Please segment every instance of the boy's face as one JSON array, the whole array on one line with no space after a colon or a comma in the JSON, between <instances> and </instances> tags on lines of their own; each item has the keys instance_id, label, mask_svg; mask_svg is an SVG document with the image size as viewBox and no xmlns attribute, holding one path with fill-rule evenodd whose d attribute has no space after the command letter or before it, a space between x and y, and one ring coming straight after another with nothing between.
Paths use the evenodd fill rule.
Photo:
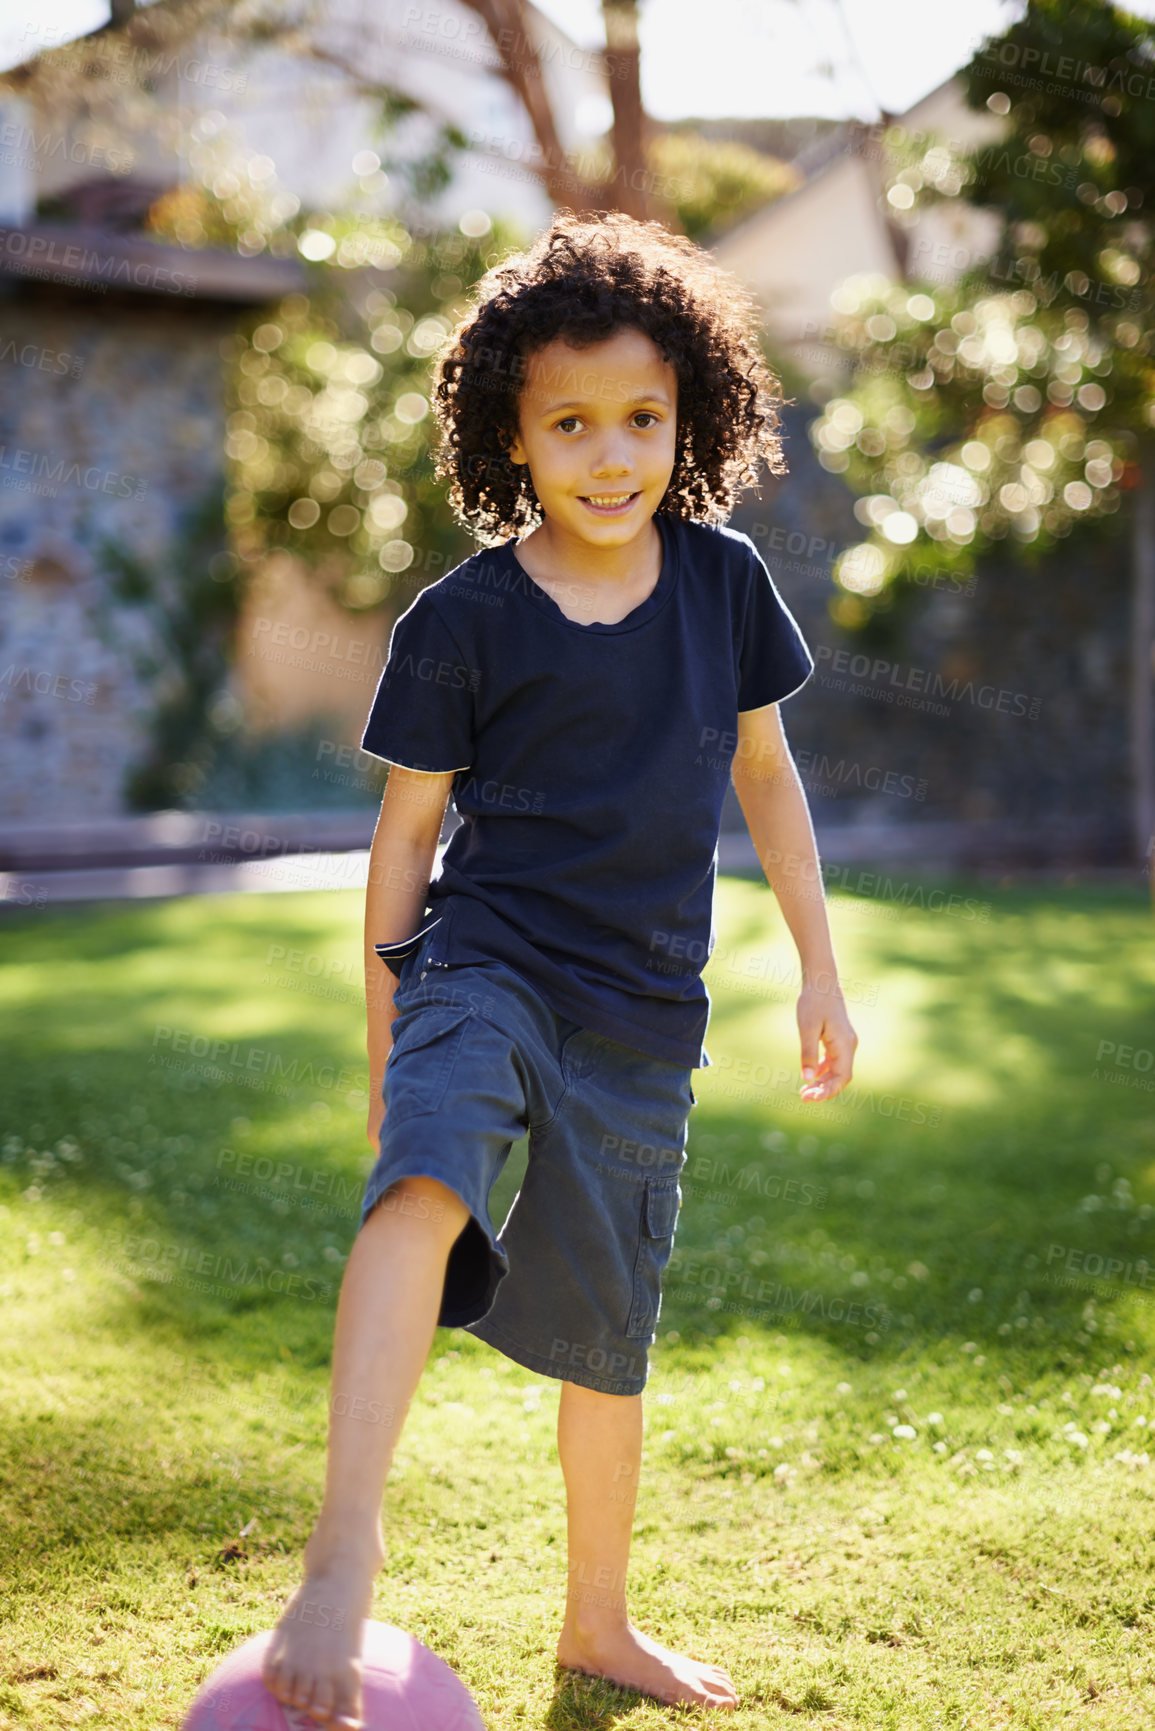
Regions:
<instances>
[{"instance_id":1,"label":"boy's face","mask_svg":"<svg viewBox=\"0 0 1155 1731\"><path fill-rule=\"evenodd\" d=\"M645 333L631 326L592 346L576 348L559 338L530 355L519 403L519 436L509 448L512 461L528 465L537 496L551 525L594 547L608 550L624 546L646 529L669 483L676 461L677 380L675 371Z\"/></svg>"}]
</instances>

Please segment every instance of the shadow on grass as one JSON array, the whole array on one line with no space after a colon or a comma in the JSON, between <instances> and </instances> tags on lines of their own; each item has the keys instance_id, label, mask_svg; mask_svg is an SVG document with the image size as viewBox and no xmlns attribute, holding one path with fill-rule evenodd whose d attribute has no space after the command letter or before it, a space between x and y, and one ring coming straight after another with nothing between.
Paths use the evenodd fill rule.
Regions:
<instances>
[{"instance_id":1,"label":"shadow on grass","mask_svg":"<svg viewBox=\"0 0 1155 1731\"><path fill-rule=\"evenodd\" d=\"M880 981L883 1036L859 1072L885 1060L898 1080L888 1089L859 1084L860 1103L806 1111L790 1091L758 1084L708 1092L693 1116L682 1211L659 1326L707 1359L718 1335L812 1336L848 1358L910 1353L998 1337L1043 1368L1089 1340L1087 1306L1117 1306L1124 1335L1145 1328L1155 1286L1144 1275L1155 1195L1155 1138L1148 1094L1094 1076L1101 1041L1137 1044L1155 1019L1155 976L1141 943L1150 917L1140 896L1071 891L1004 897L989 922L921 914L851 926L844 971ZM351 894L219 898L19 916L6 923L9 964L0 994L6 1119L0 1178L74 1204L83 1226L123 1265L127 1238L157 1247L136 1264L142 1297L126 1298L109 1275L109 1317L161 1339L211 1344L243 1377L255 1367L231 1342L228 1318L253 1313L272 1353L283 1343L306 1364L327 1363L342 1260L354 1236L372 1155L364 1139L365 1084L359 978L361 897ZM758 1039L766 1005L712 986L714 1064ZM726 944L768 947L767 904L736 901ZM524 1164L525 1142L517 1145L492 1200L495 1220L504 1218ZM164 1285L149 1276L164 1267L181 1277ZM970 1077L980 1099L964 1106Z\"/></svg>"},{"instance_id":2,"label":"shadow on grass","mask_svg":"<svg viewBox=\"0 0 1155 1731\"><path fill-rule=\"evenodd\" d=\"M578 1726L584 1731L597 1731L624 1724L639 1710L654 1706L651 1699L601 1678L568 1669L555 1662L553 1696L542 1723L547 1731L574 1731Z\"/></svg>"}]
</instances>

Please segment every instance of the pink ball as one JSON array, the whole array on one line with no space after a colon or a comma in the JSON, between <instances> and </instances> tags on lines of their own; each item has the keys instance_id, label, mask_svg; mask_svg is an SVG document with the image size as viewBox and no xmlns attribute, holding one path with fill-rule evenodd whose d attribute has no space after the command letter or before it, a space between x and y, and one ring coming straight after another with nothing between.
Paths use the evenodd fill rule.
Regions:
<instances>
[{"instance_id":1,"label":"pink ball","mask_svg":"<svg viewBox=\"0 0 1155 1731\"><path fill-rule=\"evenodd\" d=\"M367 1619L362 1626L363 1715L365 1731L486 1731L477 1706L465 1684L445 1661L398 1627ZM301 1709L283 1706L265 1687L260 1673L273 1630L257 1633L228 1656L201 1687L183 1723L182 1731L320 1731L320 1722Z\"/></svg>"}]
</instances>

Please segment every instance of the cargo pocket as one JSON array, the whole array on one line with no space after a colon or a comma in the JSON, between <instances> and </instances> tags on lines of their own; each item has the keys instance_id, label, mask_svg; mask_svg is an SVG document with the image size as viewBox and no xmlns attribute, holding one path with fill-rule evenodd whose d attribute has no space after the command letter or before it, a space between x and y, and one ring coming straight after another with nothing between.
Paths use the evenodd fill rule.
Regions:
<instances>
[{"instance_id":1,"label":"cargo pocket","mask_svg":"<svg viewBox=\"0 0 1155 1731\"><path fill-rule=\"evenodd\" d=\"M384 1092L387 1118L393 1120L434 1112L441 1105L472 1014L468 1006L424 1003L409 1011L402 1011L393 1023L394 1039L385 1069Z\"/></svg>"},{"instance_id":2,"label":"cargo pocket","mask_svg":"<svg viewBox=\"0 0 1155 1731\"><path fill-rule=\"evenodd\" d=\"M671 1254L678 1213L681 1203L681 1192L676 1178L647 1178L644 1182L640 1214L640 1235L634 1275L633 1303L625 1332L628 1338L650 1339L659 1317L661 1278Z\"/></svg>"}]
</instances>

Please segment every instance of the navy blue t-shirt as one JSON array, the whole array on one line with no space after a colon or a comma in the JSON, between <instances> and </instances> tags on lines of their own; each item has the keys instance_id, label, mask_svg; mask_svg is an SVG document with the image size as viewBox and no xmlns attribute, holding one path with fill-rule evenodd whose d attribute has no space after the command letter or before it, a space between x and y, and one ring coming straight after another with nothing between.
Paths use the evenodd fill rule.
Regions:
<instances>
[{"instance_id":1,"label":"navy blue t-shirt","mask_svg":"<svg viewBox=\"0 0 1155 1731\"><path fill-rule=\"evenodd\" d=\"M735 748L738 713L779 702L803 686L814 661L753 543L743 534L658 513L664 556L659 580L649 597L617 624L573 622L516 561L513 541L477 553L420 593L394 626L388 655L362 741L367 752L412 770L455 772L451 792L462 822L446 845L420 933L376 949L395 974L423 934L435 926L428 959L435 966L499 959L529 981L556 1013L651 1056L692 1067L711 1063L703 1044L711 1001L700 975L714 945L713 900L721 812Z\"/></svg>"}]
</instances>

